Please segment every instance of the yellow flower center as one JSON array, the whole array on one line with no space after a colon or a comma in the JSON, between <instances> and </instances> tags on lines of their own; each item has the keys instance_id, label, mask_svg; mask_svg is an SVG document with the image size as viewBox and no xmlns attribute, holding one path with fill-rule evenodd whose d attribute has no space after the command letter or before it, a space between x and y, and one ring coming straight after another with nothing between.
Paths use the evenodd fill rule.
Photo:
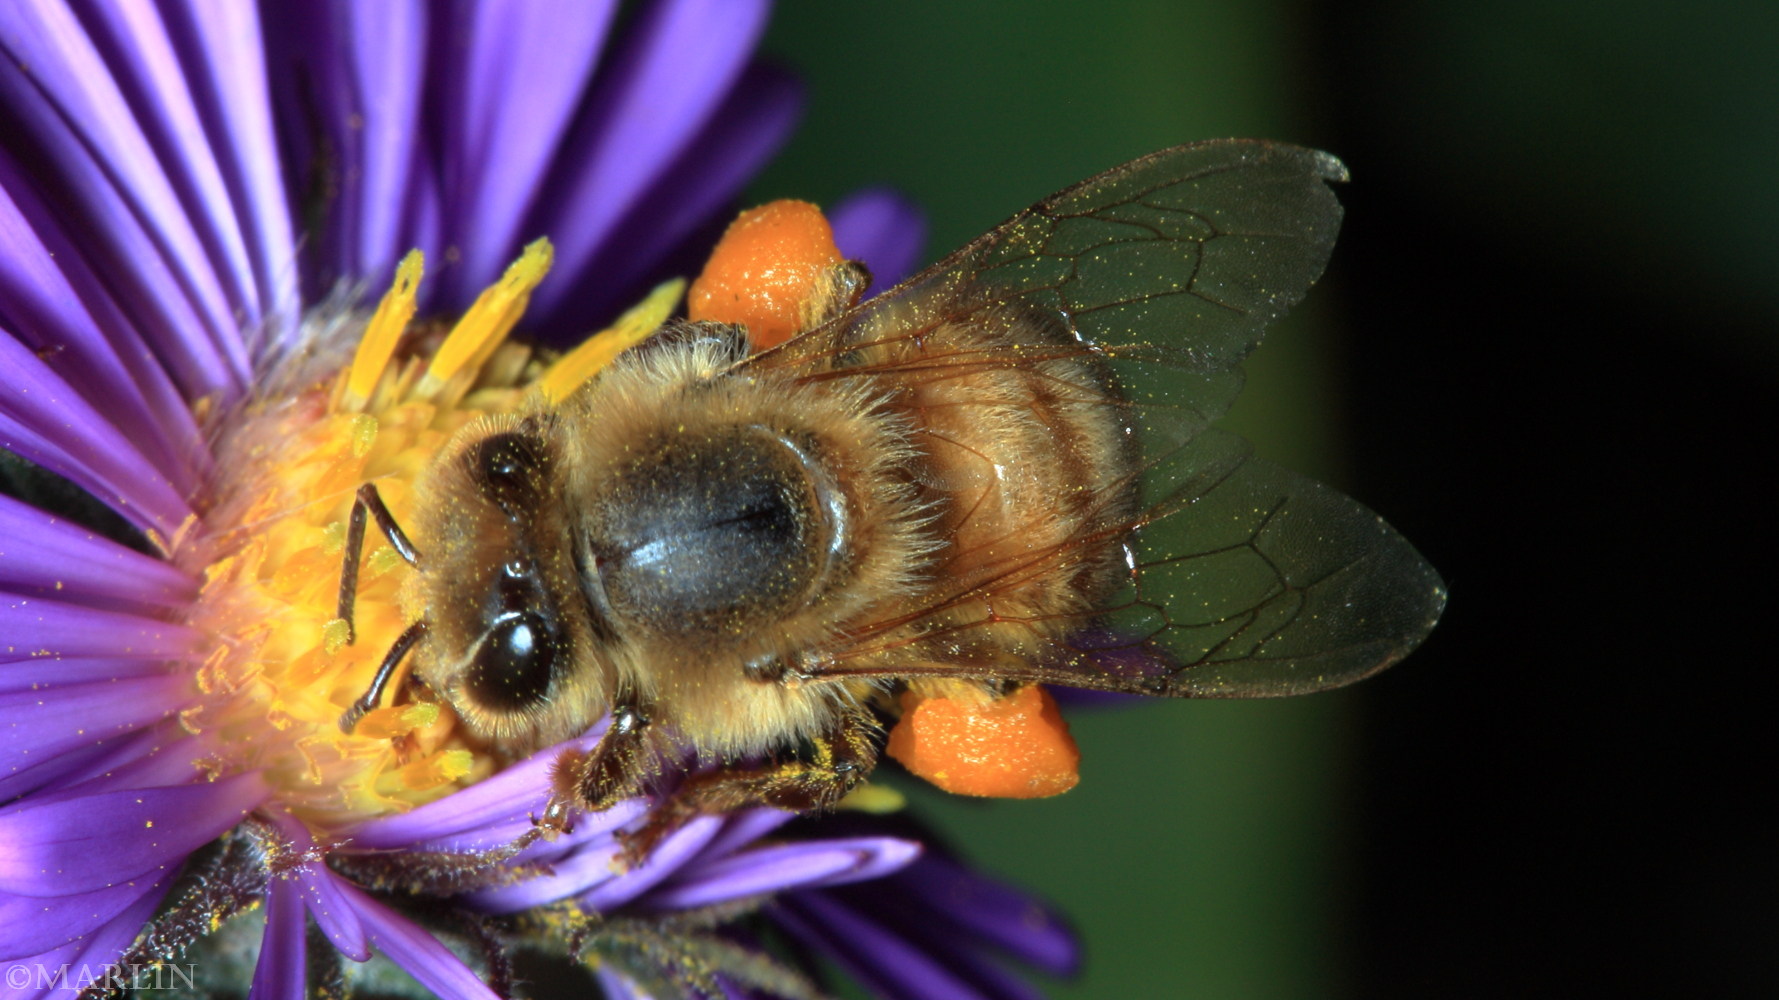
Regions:
<instances>
[{"instance_id":1,"label":"yellow flower center","mask_svg":"<svg viewBox=\"0 0 1779 1000\"><path fill-rule=\"evenodd\" d=\"M677 303L684 282L665 284L613 326L566 355L551 359L507 339L550 265L551 247L540 239L446 332L441 324L412 324L423 259L414 251L399 265L393 286L367 321L349 364L336 335L285 376L288 380L225 421L217 449L216 482L198 523L172 543L172 559L205 581L191 620L218 639L214 652L194 676L201 698L180 720L213 749L202 765L216 774L258 769L270 780L276 801L321 833L424 804L485 777L499 766L495 758L461 739L450 707L422 698L388 698L345 734L340 718L367 691L382 659L421 610L404 603L404 584L414 573L373 526L366 535L354 605L355 642L336 613L348 519L359 486L373 482L398 525L426 498L415 497L414 482L455 432L484 415L543 407L566 397L614 357L660 325Z\"/></svg>"}]
</instances>

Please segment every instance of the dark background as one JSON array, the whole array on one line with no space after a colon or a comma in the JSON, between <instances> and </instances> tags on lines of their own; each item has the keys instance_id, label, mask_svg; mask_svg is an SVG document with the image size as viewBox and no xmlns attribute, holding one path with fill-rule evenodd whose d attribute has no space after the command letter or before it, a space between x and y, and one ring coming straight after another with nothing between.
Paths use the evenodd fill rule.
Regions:
<instances>
[{"instance_id":1,"label":"dark background","mask_svg":"<svg viewBox=\"0 0 1779 1000\"><path fill-rule=\"evenodd\" d=\"M909 789L920 815L935 818L978 864L1036 889L1076 917L1090 949L1085 976L1054 991L1064 997L1774 996L1779 990L1779 869L1772 820L1773 608L1775 404L1779 391L1779 7L1752 3L1631 4L1129 3L1108 11L1071 3L835 4L783 4L767 50L802 74L812 92L805 127L753 193L831 200L866 183L894 183L931 213L930 256L959 244L1049 191L1157 147L1225 135L1266 136L1330 149L1352 167L1347 222L1329 275L1256 357L1236 421L1268 455L1338 484L1386 515L1446 574L1452 605L1429 643L1401 666L1350 691L1291 702L1158 704L1075 718L1085 756L1083 786L1056 801L976 804Z\"/></svg>"}]
</instances>

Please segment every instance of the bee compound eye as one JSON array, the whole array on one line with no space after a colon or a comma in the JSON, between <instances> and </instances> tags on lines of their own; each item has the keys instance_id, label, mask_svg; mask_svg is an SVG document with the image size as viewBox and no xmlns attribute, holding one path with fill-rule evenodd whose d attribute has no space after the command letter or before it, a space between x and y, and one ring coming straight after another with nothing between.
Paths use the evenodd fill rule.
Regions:
<instances>
[{"instance_id":1,"label":"bee compound eye","mask_svg":"<svg viewBox=\"0 0 1779 1000\"><path fill-rule=\"evenodd\" d=\"M476 650L464 680L467 693L482 707L497 710L521 710L547 698L555 675L559 657L560 637L543 616L530 611L517 611L500 616L486 632Z\"/></svg>"},{"instance_id":2,"label":"bee compound eye","mask_svg":"<svg viewBox=\"0 0 1779 1000\"><path fill-rule=\"evenodd\" d=\"M542 441L532 435L512 432L491 435L478 443L470 457L470 471L473 479L486 496L511 516L536 502L541 492L541 478L546 471L547 454Z\"/></svg>"}]
</instances>

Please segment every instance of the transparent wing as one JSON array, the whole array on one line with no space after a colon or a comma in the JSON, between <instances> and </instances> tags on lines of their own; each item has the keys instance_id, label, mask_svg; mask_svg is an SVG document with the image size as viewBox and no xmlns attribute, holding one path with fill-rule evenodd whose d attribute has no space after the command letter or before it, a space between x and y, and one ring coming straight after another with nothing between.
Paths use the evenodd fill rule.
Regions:
<instances>
[{"instance_id":1,"label":"transparent wing","mask_svg":"<svg viewBox=\"0 0 1779 1000\"><path fill-rule=\"evenodd\" d=\"M1042 201L912 279L838 319L743 364L808 380L871 378L893 386L989 376L995 369L1044 367L1076 357L1103 375L1103 382L1056 375L1045 402L1110 408L1137 448L1134 476L1106 485L1078 536L1039 549L1000 538L950 559L958 567L927 605L860 629L850 651L822 667L826 674L873 674L881 645L917 626L923 650L946 650L910 672L987 676L1186 696L1265 696L1334 687L1388 666L1425 637L1444 603L1437 576L1405 540L1364 507L1312 481L1251 457L1243 440L1212 428L1242 386L1239 362L1256 346L1267 324L1298 302L1323 271L1342 213L1328 183L1347 177L1337 159L1291 146L1232 140L1177 147L1133 161ZM1125 567L1123 589L1058 633L1053 613L1006 657L1008 617L993 598L1039 575L1065 572L1117 545ZM1036 313L1056 335L1022 340L1010 335ZM973 341L946 336L958 326L1010 332ZM992 625L1000 638L990 645L970 641Z\"/></svg>"},{"instance_id":2,"label":"transparent wing","mask_svg":"<svg viewBox=\"0 0 1779 1000\"><path fill-rule=\"evenodd\" d=\"M1259 697L1304 693L1348 684L1397 662L1423 640L1437 620L1445 601L1444 583L1408 541L1365 506L1319 483L1248 454L1245 441L1214 430L1192 442L1200 475L1152 508L1126 544L1130 583L1102 612L1097 627L1076 631L1041 664L1051 682L1193 697Z\"/></svg>"},{"instance_id":3,"label":"transparent wing","mask_svg":"<svg viewBox=\"0 0 1779 1000\"><path fill-rule=\"evenodd\" d=\"M1241 388L1238 363L1257 345L1266 326L1298 302L1321 274L1332 250L1343 211L1327 184L1348 178L1343 164L1324 152L1250 140L1222 140L1159 150L1046 198L921 273L835 322L756 357L749 364L764 368L789 366L812 373L830 365L841 369L863 330L917 336L943 322L966 318L951 311L960 289L970 286L972 312L987 316L1003 303L1018 302L1055 314L1079 340L1097 345L1124 377L1132 399L1161 393L1174 408L1190 407L1205 424L1221 415ZM1026 355L981 360L1025 363Z\"/></svg>"}]
</instances>

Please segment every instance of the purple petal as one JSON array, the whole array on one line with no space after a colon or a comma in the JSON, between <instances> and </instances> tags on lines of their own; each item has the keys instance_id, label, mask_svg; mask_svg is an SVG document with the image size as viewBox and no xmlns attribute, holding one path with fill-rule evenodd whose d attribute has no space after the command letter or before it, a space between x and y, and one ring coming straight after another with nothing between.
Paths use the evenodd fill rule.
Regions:
<instances>
[{"instance_id":1,"label":"purple petal","mask_svg":"<svg viewBox=\"0 0 1779 1000\"><path fill-rule=\"evenodd\" d=\"M153 658L135 659L73 659L48 658L7 663L0 671L0 695L70 685L97 683L164 675L169 672L169 664Z\"/></svg>"},{"instance_id":2,"label":"purple petal","mask_svg":"<svg viewBox=\"0 0 1779 1000\"><path fill-rule=\"evenodd\" d=\"M577 265L558 255L559 276L541 286L529 315L533 326L565 334L584 334L594 324L630 304L650 285L676 273L694 273L708 254L714 235L704 232L725 221L734 198L789 136L800 114L802 91L794 77L769 67L750 66L702 131L645 193L634 201L608 239ZM577 231L598 221L569 214L544 216L540 212L534 228L551 234ZM607 207L588 201L579 207L603 214Z\"/></svg>"},{"instance_id":3,"label":"purple petal","mask_svg":"<svg viewBox=\"0 0 1779 1000\"><path fill-rule=\"evenodd\" d=\"M591 751L610 720L603 720L582 736L531 755L528 759L468 788L404 814L374 819L350 833L353 849L385 849L406 848L425 843L435 844L447 838L479 835L483 830L528 821L528 815L541 813L547 802L550 786L549 771L564 750ZM432 845L426 849L448 849Z\"/></svg>"},{"instance_id":4,"label":"purple petal","mask_svg":"<svg viewBox=\"0 0 1779 1000\"><path fill-rule=\"evenodd\" d=\"M356 214L354 264L346 273L361 275L374 281L392 272L401 255L410 249L400 237L404 188L414 170L415 132L417 126L426 51L425 40L430 7L420 2L363 4L351 2L334 5L334 11L349 18L340 50L357 100L352 121L358 142L358 170L353 173L359 192Z\"/></svg>"},{"instance_id":5,"label":"purple petal","mask_svg":"<svg viewBox=\"0 0 1779 1000\"><path fill-rule=\"evenodd\" d=\"M124 680L50 686L36 690L0 694L0 773L18 771L67 752L115 738L171 716L196 694L189 679L172 673Z\"/></svg>"},{"instance_id":6,"label":"purple petal","mask_svg":"<svg viewBox=\"0 0 1779 1000\"><path fill-rule=\"evenodd\" d=\"M609 810L577 817L574 831L551 841L538 841L517 854L509 864L542 866L545 872L515 884L481 892L470 899L477 907L491 911L508 912L563 899L618 876L616 859L623 847L613 833L646 814L652 803L647 797L622 801ZM511 843L533 826L528 818L520 823L486 828L483 840L467 842L452 839L444 847L427 849L482 850Z\"/></svg>"},{"instance_id":7,"label":"purple petal","mask_svg":"<svg viewBox=\"0 0 1779 1000\"><path fill-rule=\"evenodd\" d=\"M415 245L404 234L406 208L419 186L411 183L422 153L420 110L428 28L433 6L420 0L391 0L373 3L341 2L269 5L266 9L269 59L288 146L286 154L299 178L324 170L328 199L319 232L307 233L318 261L310 293L323 297L336 282L365 280L378 285L392 272L399 256ZM433 242L418 244L430 254ZM425 196L436 200L436 188Z\"/></svg>"},{"instance_id":8,"label":"purple petal","mask_svg":"<svg viewBox=\"0 0 1779 1000\"><path fill-rule=\"evenodd\" d=\"M1079 967L1080 947L1070 928L1053 912L1020 891L986 877L940 855L928 855L894 881L871 889L885 896L913 922L919 921L918 913L939 912L969 935L974 935L1029 964L1058 975L1072 974Z\"/></svg>"},{"instance_id":9,"label":"purple petal","mask_svg":"<svg viewBox=\"0 0 1779 1000\"><path fill-rule=\"evenodd\" d=\"M219 353L230 360L234 385L243 384L250 373L229 300L187 215L129 106L84 31L65 8L40 0L8 5L0 29L0 97L16 118L15 137L24 146L34 143L41 166L40 178L69 183L84 196L67 201L68 209L98 210L100 189L118 196L99 228L89 234L94 245L120 249L125 221L139 227L144 251L165 265L173 287L203 317L201 327ZM120 254L114 257L121 269L146 263Z\"/></svg>"},{"instance_id":10,"label":"purple petal","mask_svg":"<svg viewBox=\"0 0 1779 1000\"><path fill-rule=\"evenodd\" d=\"M161 472L148 462L107 419L6 331L0 331L0 370L7 374L0 382L0 446L75 482L138 526L155 527L169 538L190 513L190 508Z\"/></svg>"},{"instance_id":11,"label":"purple petal","mask_svg":"<svg viewBox=\"0 0 1779 1000\"><path fill-rule=\"evenodd\" d=\"M367 935L375 948L410 975L422 986L443 1000L499 1000L498 996L472 970L428 933L362 892L348 885L343 885L343 890L363 921Z\"/></svg>"},{"instance_id":12,"label":"purple petal","mask_svg":"<svg viewBox=\"0 0 1779 1000\"><path fill-rule=\"evenodd\" d=\"M194 77L199 109L211 148L220 152L219 165L246 244L261 308L260 316L288 338L297 332L298 299L295 245L273 127L259 14L255 5L228 0L195 0L188 6L169 5L169 29L188 73Z\"/></svg>"},{"instance_id":13,"label":"purple petal","mask_svg":"<svg viewBox=\"0 0 1779 1000\"><path fill-rule=\"evenodd\" d=\"M1002 985L1012 985L1018 992L985 992L940 962L926 949L913 944L881 924L823 894L811 893L787 898L773 908L774 918L793 934L816 945L876 995L889 1000L1037 1000L1039 994L1009 978Z\"/></svg>"},{"instance_id":14,"label":"purple petal","mask_svg":"<svg viewBox=\"0 0 1779 1000\"><path fill-rule=\"evenodd\" d=\"M727 814L721 830L705 847L698 858L691 861L693 865L722 858L747 848L794 818L796 814L773 808L754 808L742 812Z\"/></svg>"},{"instance_id":15,"label":"purple petal","mask_svg":"<svg viewBox=\"0 0 1779 1000\"><path fill-rule=\"evenodd\" d=\"M607 810L594 813L581 813L576 816L574 832L553 841L539 841L514 857L514 863L553 863L554 859L582 849L582 845L611 840L616 831L632 824L643 817L653 805L653 801L645 796L619 802ZM491 835L506 834L504 839L493 840L494 846L509 843L524 831L524 827L514 827L507 830L490 830ZM525 827L532 825L528 816Z\"/></svg>"},{"instance_id":16,"label":"purple petal","mask_svg":"<svg viewBox=\"0 0 1779 1000\"><path fill-rule=\"evenodd\" d=\"M196 595L197 583L168 564L98 536L90 530L10 498L0 497L0 587L25 596L55 594L65 599L112 610L161 610L182 607Z\"/></svg>"},{"instance_id":17,"label":"purple petal","mask_svg":"<svg viewBox=\"0 0 1779 1000\"><path fill-rule=\"evenodd\" d=\"M289 881L274 879L270 885L266 902L266 923L248 1000L300 1000L306 996L306 933L305 910L301 896Z\"/></svg>"},{"instance_id":18,"label":"purple petal","mask_svg":"<svg viewBox=\"0 0 1779 1000\"><path fill-rule=\"evenodd\" d=\"M46 599L0 595L0 663L56 656L179 659L191 657L203 649L206 638L199 630L146 617L98 610Z\"/></svg>"},{"instance_id":19,"label":"purple petal","mask_svg":"<svg viewBox=\"0 0 1779 1000\"><path fill-rule=\"evenodd\" d=\"M855 193L833 207L829 214L837 246L845 258L865 262L872 274L873 280L868 295L886 289L907 277L918 262L925 240L925 216L913 202L896 192L879 188Z\"/></svg>"},{"instance_id":20,"label":"purple petal","mask_svg":"<svg viewBox=\"0 0 1779 1000\"><path fill-rule=\"evenodd\" d=\"M101 928L158 887L154 881L130 881L88 892L51 897L0 893L0 961L30 956L58 947Z\"/></svg>"},{"instance_id":21,"label":"purple petal","mask_svg":"<svg viewBox=\"0 0 1779 1000\"><path fill-rule=\"evenodd\" d=\"M823 842L827 850L854 854L856 859L852 865L816 881L809 882L806 887L810 888L876 880L905 869L921 857L925 849L921 842L887 837L868 837L849 840L839 839Z\"/></svg>"},{"instance_id":22,"label":"purple petal","mask_svg":"<svg viewBox=\"0 0 1779 1000\"><path fill-rule=\"evenodd\" d=\"M362 911L349 883L326 866L306 826L288 813L268 811L267 816L287 841L286 850L290 856L306 860L279 874L294 883L293 891L302 901L305 908L314 918L318 927L334 948L352 960L362 962L370 959L370 943L361 919Z\"/></svg>"},{"instance_id":23,"label":"purple petal","mask_svg":"<svg viewBox=\"0 0 1779 1000\"><path fill-rule=\"evenodd\" d=\"M194 399L215 393L233 397L246 382L230 344L215 338L179 292L175 279L124 203L99 172L76 153L27 198L23 195L32 186L21 163L6 146L0 146L0 184L7 188L63 268L89 309L98 312L100 300L114 300L117 314L126 317L127 325L143 332L185 396Z\"/></svg>"},{"instance_id":24,"label":"purple petal","mask_svg":"<svg viewBox=\"0 0 1779 1000\"><path fill-rule=\"evenodd\" d=\"M631 29L610 71L596 83L587 110L577 122L546 184L553 196L541 204L534 218L555 242L556 257L564 274L581 275L594 253L609 240L628 209L686 149L734 84L766 20L765 0L663 0L647 9ZM569 282L555 282L539 287L537 309L552 312Z\"/></svg>"},{"instance_id":25,"label":"purple petal","mask_svg":"<svg viewBox=\"0 0 1779 1000\"><path fill-rule=\"evenodd\" d=\"M615 862L622 849L615 839L607 838L596 844L588 844L569 855L551 861L547 872L512 884L471 893L465 899L468 905L489 913L510 913L561 900L617 877Z\"/></svg>"},{"instance_id":26,"label":"purple petal","mask_svg":"<svg viewBox=\"0 0 1779 1000\"><path fill-rule=\"evenodd\" d=\"M610 840L614 831L632 824L648 812L652 802L647 798L635 798L622 801L602 812L577 814L572 833L562 835L553 840L538 840L511 858L514 864L549 864L588 843ZM515 818L450 835L413 843L407 850L472 853L492 850L510 845L535 827L536 810Z\"/></svg>"},{"instance_id":27,"label":"purple petal","mask_svg":"<svg viewBox=\"0 0 1779 1000\"><path fill-rule=\"evenodd\" d=\"M86 303L70 279L68 269L79 265L73 252L57 254L34 227L14 196L0 177L0 325L11 330L52 369L87 399L104 401L104 409L156 467L167 473L183 493L195 485L207 451L189 407L143 342L101 294L97 303ZM96 284L89 279L82 286L96 293ZM41 219L46 210L36 205L34 212Z\"/></svg>"},{"instance_id":28,"label":"purple petal","mask_svg":"<svg viewBox=\"0 0 1779 1000\"><path fill-rule=\"evenodd\" d=\"M101 928L82 939L12 965L32 969L32 976L23 984L0 976L0 998L47 996L73 998L82 991L76 978L84 968L97 974L117 959L134 939L153 914L173 879L170 875L157 883L130 907L117 915ZM70 970L67 976L55 978L63 970Z\"/></svg>"},{"instance_id":29,"label":"purple petal","mask_svg":"<svg viewBox=\"0 0 1779 1000\"><path fill-rule=\"evenodd\" d=\"M446 241L459 252L461 264L444 277L446 301L460 308L500 275L529 234L518 231L545 173L583 98L617 4L606 2L565 5L547 0L498 0L491 2L455 4L437 43L434 84L447 98L441 110L444 193L451 210ZM670 124L675 111L665 95L655 110Z\"/></svg>"},{"instance_id":30,"label":"purple petal","mask_svg":"<svg viewBox=\"0 0 1779 1000\"><path fill-rule=\"evenodd\" d=\"M114 775L139 761L154 760L165 745L172 741L169 734L156 730L146 730L120 740L99 741L6 773L0 779L0 801L10 801L17 797L51 787L61 790L103 775ZM167 784L190 779L195 770L186 760L182 771L165 780L145 784Z\"/></svg>"},{"instance_id":31,"label":"purple petal","mask_svg":"<svg viewBox=\"0 0 1779 1000\"><path fill-rule=\"evenodd\" d=\"M405 253L407 249L420 249L429 261L444 259L443 241L445 208L440 194L442 183L433 164L426 156L416 156L403 203L399 206L403 236L398 239L395 253ZM366 275L373 288L386 288L392 279L394 269L392 265L383 273L372 272ZM422 296L431 295L430 291L422 288Z\"/></svg>"},{"instance_id":32,"label":"purple petal","mask_svg":"<svg viewBox=\"0 0 1779 1000\"><path fill-rule=\"evenodd\" d=\"M201 123L192 92L158 11L147 4L102 0L80 0L81 22L98 59L112 73L117 96L126 106L147 154L165 173L166 195L173 198L221 282L228 300L237 306L246 325L260 322L260 304L240 226L213 151Z\"/></svg>"},{"instance_id":33,"label":"purple petal","mask_svg":"<svg viewBox=\"0 0 1779 1000\"><path fill-rule=\"evenodd\" d=\"M692 866L674 875L671 885L665 885L637 901L637 905L654 910L690 909L767 893L811 888L877 878L905 867L920 855L921 846L915 842L883 838L862 838L850 840L800 842L742 852L708 864Z\"/></svg>"},{"instance_id":34,"label":"purple petal","mask_svg":"<svg viewBox=\"0 0 1779 1000\"><path fill-rule=\"evenodd\" d=\"M255 773L204 784L106 791L39 804L30 800L0 809L0 891L34 895L61 895L87 891L144 876L158 876L176 867L189 853L239 822L266 794L265 782Z\"/></svg>"},{"instance_id":35,"label":"purple petal","mask_svg":"<svg viewBox=\"0 0 1779 1000\"><path fill-rule=\"evenodd\" d=\"M363 915L352 895L350 884L318 863L298 869L296 880L305 908L313 916L320 931L341 954L355 961L366 961L370 958L369 943L362 920Z\"/></svg>"},{"instance_id":36,"label":"purple petal","mask_svg":"<svg viewBox=\"0 0 1779 1000\"><path fill-rule=\"evenodd\" d=\"M474 892L464 898L474 908L493 913L513 912L580 894L579 901L583 907L600 913L617 907L662 881L702 849L714 836L722 824L719 817L705 816L693 820L667 836L641 864L624 872L614 872L614 860L622 849L615 839L587 843L567 856L551 862L551 872L516 884Z\"/></svg>"},{"instance_id":37,"label":"purple petal","mask_svg":"<svg viewBox=\"0 0 1779 1000\"><path fill-rule=\"evenodd\" d=\"M700 815L667 836L642 863L579 895L577 901L582 908L595 913L610 912L649 890L676 872L688 859L697 855L714 837L721 827L721 817Z\"/></svg>"},{"instance_id":38,"label":"purple petal","mask_svg":"<svg viewBox=\"0 0 1779 1000\"><path fill-rule=\"evenodd\" d=\"M201 781L195 762L208 751L198 748L195 738L186 736L176 727L161 726L147 729L122 739L107 742L108 751L91 758L86 766L69 771L53 791L41 792L27 801L31 804L59 802L111 791L165 787Z\"/></svg>"}]
</instances>

